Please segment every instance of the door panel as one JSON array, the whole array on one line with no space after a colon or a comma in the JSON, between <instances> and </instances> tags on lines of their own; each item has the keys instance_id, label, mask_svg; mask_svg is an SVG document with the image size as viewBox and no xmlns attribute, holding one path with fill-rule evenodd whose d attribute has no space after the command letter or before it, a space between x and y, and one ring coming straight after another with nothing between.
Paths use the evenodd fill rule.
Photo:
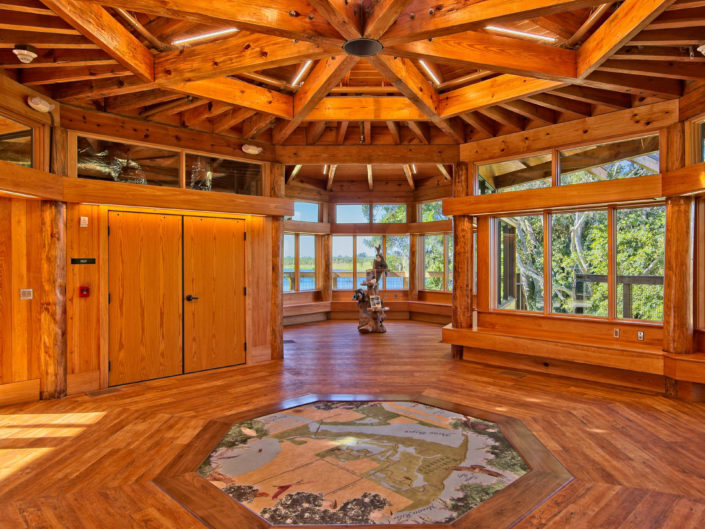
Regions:
<instances>
[{"instance_id":1,"label":"door panel","mask_svg":"<svg viewBox=\"0 0 705 529\"><path fill-rule=\"evenodd\" d=\"M109 384L113 385L168 376L182 373L182 244L181 240L182 220L181 216L120 212L109 212L109 289L111 301L109 307L109 349L110 363Z\"/></svg>"},{"instance_id":2,"label":"door panel","mask_svg":"<svg viewBox=\"0 0 705 529\"><path fill-rule=\"evenodd\" d=\"M184 371L189 372L245 363L245 344L245 262L244 221L236 219L193 217L184 217L184 318L185 330ZM188 295L195 297L192 301L188 301Z\"/></svg>"}]
</instances>

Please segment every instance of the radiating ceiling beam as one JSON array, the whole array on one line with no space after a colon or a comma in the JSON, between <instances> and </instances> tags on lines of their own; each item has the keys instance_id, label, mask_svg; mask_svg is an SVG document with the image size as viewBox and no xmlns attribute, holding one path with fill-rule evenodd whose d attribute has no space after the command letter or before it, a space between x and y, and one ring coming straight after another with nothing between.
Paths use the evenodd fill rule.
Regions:
<instances>
[{"instance_id":1,"label":"radiating ceiling beam","mask_svg":"<svg viewBox=\"0 0 705 529\"><path fill-rule=\"evenodd\" d=\"M79 0L42 0L42 3L51 9L69 24L94 43L143 81L152 81L154 77L154 59L152 53L132 34L100 5L86 3Z\"/></svg>"},{"instance_id":2,"label":"radiating ceiling beam","mask_svg":"<svg viewBox=\"0 0 705 529\"><path fill-rule=\"evenodd\" d=\"M245 0L218 2L215 10L212 0L136 0L87 0L104 6L128 9L133 11L220 27L231 25L241 30L332 45L342 45L342 40L338 32L318 13L313 9L307 0L268 0L264 3L253 0Z\"/></svg>"}]
</instances>

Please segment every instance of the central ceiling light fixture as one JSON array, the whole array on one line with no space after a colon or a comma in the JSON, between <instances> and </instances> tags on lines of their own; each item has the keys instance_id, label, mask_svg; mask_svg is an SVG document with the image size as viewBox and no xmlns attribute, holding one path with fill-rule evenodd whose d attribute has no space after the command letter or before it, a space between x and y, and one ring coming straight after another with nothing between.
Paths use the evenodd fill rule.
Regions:
<instances>
[{"instance_id":1,"label":"central ceiling light fixture","mask_svg":"<svg viewBox=\"0 0 705 529\"><path fill-rule=\"evenodd\" d=\"M357 39L349 40L342 46L344 51L349 55L360 57L367 57L374 56L380 53L384 46L377 40L368 38L359 38Z\"/></svg>"}]
</instances>

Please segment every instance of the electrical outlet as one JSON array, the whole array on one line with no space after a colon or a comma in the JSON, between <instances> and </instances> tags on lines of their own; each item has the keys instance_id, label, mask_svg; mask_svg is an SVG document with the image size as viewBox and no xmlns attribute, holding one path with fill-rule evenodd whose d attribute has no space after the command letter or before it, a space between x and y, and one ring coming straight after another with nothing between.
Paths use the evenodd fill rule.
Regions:
<instances>
[{"instance_id":1,"label":"electrical outlet","mask_svg":"<svg viewBox=\"0 0 705 529\"><path fill-rule=\"evenodd\" d=\"M620 338L620 329L618 328L614 328L613 335L614 333L614 338Z\"/></svg>"},{"instance_id":2,"label":"electrical outlet","mask_svg":"<svg viewBox=\"0 0 705 529\"><path fill-rule=\"evenodd\" d=\"M20 300L32 300L33 298L33 289L20 289Z\"/></svg>"},{"instance_id":3,"label":"electrical outlet","mask_svg":"<svg viewBox=\"0 0 705 529\"><path fill-rule=\"evenodd\" d=\"M644 331L637 331L637 339L640 341L644 341L645 338Z\"/></svg>"}]
</instances>

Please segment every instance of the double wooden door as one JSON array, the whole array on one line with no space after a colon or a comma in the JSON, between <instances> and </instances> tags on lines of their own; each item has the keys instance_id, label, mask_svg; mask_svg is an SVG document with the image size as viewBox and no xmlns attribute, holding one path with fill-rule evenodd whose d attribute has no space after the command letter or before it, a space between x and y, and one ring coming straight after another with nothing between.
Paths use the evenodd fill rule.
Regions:
<instances>
[{"instance_id":1,"label":"double wooden door","mask_svg":"<svg viewBox=\"0 0 705 529\"><path fill-rule=\"evenodd\" d=\"M233 219L125 212L109 212L109 384L114 385L245 363L245 233L243 220Z\"/></svg>"}]
</instances>

